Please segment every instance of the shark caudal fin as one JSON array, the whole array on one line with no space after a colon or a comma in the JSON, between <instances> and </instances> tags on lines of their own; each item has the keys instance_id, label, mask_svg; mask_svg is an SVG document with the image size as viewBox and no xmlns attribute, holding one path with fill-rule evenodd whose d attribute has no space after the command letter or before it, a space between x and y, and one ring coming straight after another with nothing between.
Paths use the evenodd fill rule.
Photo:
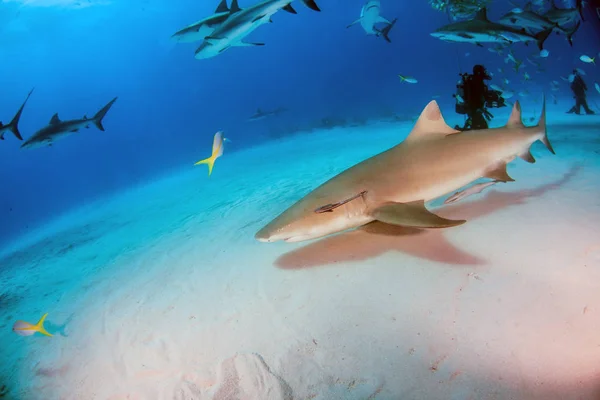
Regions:
<instances>
[{"instance_id":1,"label":"shark caudal fin","mask_svg":"<svg viewBox=\"0 0 600 400\"><path fill-rule=\"evenodd\" d=\"M46 331L43 325L48 313L47 313L45 314L44 314L35 326L36 331L44 335L52 337L53 335Z\"/></svg>"},{"instance_id":2,"label":"shark caudal fin","mask_svg":"<svg viewBox=\"0 0 600 400\"><path fill-rule=\"evenodd\" d=\"M34 89L31 89L25 100L11 121L6 127L6 128L10 130L18 140L23 140L23 138L19 130L18 125L21 115L26 104Z\"/></svg>"},{"instance_id":3,"label":"shark caudal fin","mask_svg":"<svg viewBox=\"0 0 600 400\"><path fill-rule=\"evenodd\" d=\"M540 32L534 36L536 40L538 47L540 51L544 49L543 48L544 43L549 36L552 32L554 28L552 27Z\"/></svg>"},{"instance_id":4,"label":"shark caudal fin","mask_svg":"<svg viewBox=\"0 0 600 400\"><path fill-rule=\"evenodd\" d=\"M545 94L543 98L543 103L541 116L537 126L543 133L543 135L540 139L542 142L552 154L556 154L548 138L547 132L546 121L546 103Z\"/></svg>"},{"instance_id":5,"label":"shark caudal fin","mask_svg":"<svg viewBox=\"0 0 600 400\"><path fill-rule=\"evenodd\" d=\"M223 154L223 140L224 142L223 133L220 131L215 134L213 141L212 155L205 159L199 161L194 164L195 166L205 164L208 166L208 176L211 176L215 161Z\"/></svg>"},{"instance_id":6,"label":"shark caudal fin","mask_svg":"<svg viewBox=\"0 0 600 400\"><path fill-rule=\"evenodd\" d=\"M118 98L119 97L116 97L113 99L100 110L96 113L92 119L97 128L102 131L106 131L105 130L102 124L102 121L105 116L111 107Z\"/></svg>"},{"instance_id":7,"label":"shark caudal fin","mask_svg":"<svg viewBox=\"0 0 600 400\"><path fill-rule=\"evenodd\" d=\"M395 24L397 20L397 18L395 18L392 22L387 25L386 26L386 27L381 30L381 34L387 42L391 43L391 41L388 35L389 35L390 30L392 29Z\"/></svg>"}]
</instances>

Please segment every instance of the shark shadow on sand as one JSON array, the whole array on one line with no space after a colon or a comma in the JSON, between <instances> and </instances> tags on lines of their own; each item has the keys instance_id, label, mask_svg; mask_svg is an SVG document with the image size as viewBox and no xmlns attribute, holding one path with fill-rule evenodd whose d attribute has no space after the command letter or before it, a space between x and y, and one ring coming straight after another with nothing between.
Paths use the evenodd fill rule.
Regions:
<instances>
[{"instance_id":1,"label":"shark shadow on sand","mask_svg":"<svg viewBox=\"0 0 600 400\"><path fill-rule=\"evenodd\" d=\"M444 235L445 229L425 229L409 228L381 223L376 221L357 229L325 238L284 254L277 259L275 264L278 268L291 270L315 267L345 262L364 261L392 251L398 251L412 256L431 261L454 265L485 265L487 261L468 253L466 250L458 248L448 241ZM582 166L573 166L563 177L556 181L536 188L512 192L491 191L479 200L446 206L435 211L444 218L462 218L470 221L490 214L513 205L526 203L529 199L544 196L547 192L557 189L571 180Z\"/></svg>"}]
</instances>

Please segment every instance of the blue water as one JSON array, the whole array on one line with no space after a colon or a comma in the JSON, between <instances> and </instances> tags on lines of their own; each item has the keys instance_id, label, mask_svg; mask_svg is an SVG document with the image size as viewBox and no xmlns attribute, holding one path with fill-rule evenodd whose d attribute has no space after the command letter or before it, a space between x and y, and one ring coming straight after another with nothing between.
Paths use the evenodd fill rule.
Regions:
<instances>
[{"instance_id":1,"label":"blue water","mask_svg":"<svg viewBox=\"0 0 600 400\"><path fill-rule=\"evenodd\" d=\"M371 261L386 256L391 248L403 252L403 265L412 265L411 256L437 265L477 265L471 261L493 256L502 257L486 247L501 222L535 215L536 205L565 207L574 214L562 214L555 225L569 230L569 219L579 221L586 240L584 262L597 269L600 261L595 245L600 234L591 221L598 215L597 196L600 116L567 116L564 113L574 102L566 78L575 67L585 70L589 105L599 113L600 94L593 84L600 81L598 66L578 58L585 53L595 58L600 50L600 22L589 5L571 48L564 36L554 34L546 42L549 58L536 58L536 45L512 45L516 59L530 58L543 65L544 73L525 60L522 68L532 76L525 82L500 55L471 44L446 43L429 35L438 27L448 23L448 15L433 10L427 2L382 1L382 16L399 20L390 33L391 43L366 34L359 25L346 27L358 17L363 2L357 0L320 0L321 14L294 2L297 16L284 12L274 14L272 24L260 27L248 41L266 43L260 47L231 48L212 60L194 60L195 44L176 44L169 37L177 30L213 12L213 2L184 0L170 3L162 0L111 1L109 0L6 1L0 5L0 120L6 124L33 87L19 126L25 139L47 124L56 112L62 120L91 116L112 98L119 97L104 120L105 133L92 126L46 148L24 150L9 132L0 144L0 387L6 383L9 399L61 398L58 385L45 397L37 390L54 379L68 389L80 376L71 372L78 364L58 363L60 356L98 340L101 350L119 342L107 326L130 317L136 329L125 329L122 337L137 329L138 320L151 321L168 303L190 308L194 303L222 327L257 293L257 309L273 312L277 319L296 318L292 329L298 341L308 331L329 334L355 324L333 306L361 308L361 324L367 325L384 301L376 289L360 287L360 283L373 276L390 280L388 267L399 260ZM469 72L474 64L483 64L495 75L491 82L500 85L504 77L521 102L526 123L532 125L541 115L541 97L546 94L548 104L549 133L555 147L564 151L553 159L541 145L533 147L538 163L532 166L519 161L514 174L522 173L513 188L522 194L509 200L528 203L530 214L512 208L508 199L502 208L481 214L515 212L469 235L475 254L455 253L442 244L436 256L415 250L413 246L384 244L378 250L351 248L337 242L288 253L281 247L260 247L252 235L279 212L327 178L403 140L424 107L434 97L450 125L463 123L455 113L453 96L459 72ZM320 364L328 378L316 385L322 398L396 398L401 392L373 360L393 348L388 336L413 337L407 331L379 330L372 342L381 346L354 362L362 365L354 383ZM321 282L312 296L305 291L291 299L292 305L278 301L297 288L286 273L308 263L311 267L349 262L361 270L337 285L365 299L364 304L345 297L332 300L325 295L334 289ZM217 369L218 362L238 351L272 353L268 367L287 380L286 368L271 364L275 353L266 342L289 340L281 332L269 339L268 332L255 342L235 337L201 361L202 367ZM51 313L46 326L60 345L18 337L10 329L16 318L35 322L45 311ZM231 141L208 179L205 166L193 167L194 162L210 155L213 133L223 130ZM310 297L331 305L319 314L322 320L338 321L331 331L298 310ZM150 323L139 331L155 330L157 337L174 347L185 339L194 342L195 328L183 329L189 336L170 336ZM308 287L318 279L333 283L337 272L309 268L298 281ZM419 380L424 386L405 395L438 398L444 393L432 380ZM247 119L259 108L289 110L277 116L251 122ZM85 334L91 309L102 322L102 336ZM489 7L488 18L494 20L515 6L499 1ZM463 381L453 388L453 398L466 398L477 385ZM491 126L505 125L511 107L492 111L496 117ZM77 386L70 398L92 399L88 386ZM155 396L140 392L138 398L176 398L177 387ZM323 358L350 353L338 349L333 341ZM185 359L168 367L194 369L195 363ZM134 365L140 355L123 355L123 364ZM189 398L226 398L218 391ZM401 83L398 74L416 77L416 84ZM584 250L565 244L562 256ZM114 361L123 347L114 346L107 358ZM404 369L412 364L396 360L392 368ZM594 193L583 201L577 197L578 190ZM163 279L175 288L171 292L156 283ZM599 272L578 272L591 281ZM559 81L560 91L551 91L550 81ZM116 384L123 392L131 389L126 381ZM522 257L541 266L543 258ZM595 325L581 325L581 332L590 332ZM102 365L98 358L90 356L90 365ZM410 273L392 278L411 281ZM457 274L447 278L455 283L462 282ZM427 288L427 274L417 279ZM406 305L401 297L393 297L399 306ZM331 250L330 256L322 258L315 255ZM542 233L553 226L537 225ZM285 330L285 323L268 327ZM223 295L222 303L209 303ZM104 392L98 398L114 398Z\"/></svg>"}]
</instances>

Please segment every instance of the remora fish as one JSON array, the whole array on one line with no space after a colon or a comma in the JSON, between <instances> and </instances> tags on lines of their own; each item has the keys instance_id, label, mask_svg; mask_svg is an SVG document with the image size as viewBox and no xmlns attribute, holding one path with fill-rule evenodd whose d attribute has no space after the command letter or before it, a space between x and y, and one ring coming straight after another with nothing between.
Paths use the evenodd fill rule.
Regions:
<instances>
[{"instance_id":1,"label":"remora fish","mask_svg":"<svg viewBox=\"0 0 600 400\"><path fill-rule=\"evenodd\" d=\"M259 108L258 108L256 113L249 118L248 121L255 121L259 120L264 119L271 116L276 116L283 112L288 111L284 108L278 108L274 110L270 111L264 111Z\"/></svg>"},{"instance_id":2,"label":"remora fish","mask_svg":"<svg viewBox=\"0 0 600 400\"><path fill-rule=\"evenodd\" d=\"M34 89L32 89L27 96L25 100L9 124L4 125L0 121L0 140L4 140L4 136L6 132L12 132L15 137L20 140L23 140L23 138L19 131L18 126L19 121L23 110L26 104Z\"/></svg>"},{"instance_id":3,"label":"remora fish","mask_svg":"<svg viewBox=\"0 0 600 400\"><path fill-rule=\"evenodd\" d=\"M181 43L189 43L202 41L205 37L210 35L217 28L231 15L241 10L238 4L238 0L232 0L230 9L228 8L226 0L222 0L216 9L214 14L192 24L180 30L171 36L172 39Z\"/></svg>"},{"instance_id":4,"label":"remora fish","mask_svg":"<svg viewBox=\"0 0 600 400\"><path fill-rule=\"evenodd\" d=\"M106 114L117 99L116 96L90 119L85 116L81 119L63 121L59 118L58 113L54 114L50 121L48 126L44 127L34 134L22 144L21 148L29 149L41 147L50 146L57 140L70 135L82 128L89 128L90 123L94 123L99 130L104 131L102 121Z\"/></svg>"},{"instance_id":5,"label":"remora fish","mask_svg":"<svg viewBox=\"0 0 600 400\"><path fill-rule=\"evenodd\" d=\"M494 180L494 181L478 183L463 190L455 193L444 201L444 204L448 204L456 202L472 195L481 193L484 189L499 182Z\"/></svg>"},{"instance_id":6,"label":"remora fish","mask_svg":"<svg viewBox=\"0 0 600 400\"><path fill-rule=\"evenodd\" d=\"M508 44L516 42L523 42L536 41L540 50L542 50L545 41L553 30L553 27L533 35L528 33L524 29L520 30L504 25L491 22L487 19L487 13L486 8L482 8L472 20L458 22L447 25L440 28L435 31L431 35L445 41L452 42L462 42L473 43L479 46L483 43L501 43Z\"/></svg>"},{"instance_id":7,"label":"remora fish","mask_svg":"<svg viewBox=\"0 0 600 400\"><path fill-rule=\"evenodd\" d=\"M360 17L346 27L348 28L358 23L360 23L365 32L369 35L383 36L387 42L391 42L388 35L391 29L394 25L397 19L395 19L391 22L380 15L380 0L370 0L362 7ZM382 29L378 29L375 25L379 23L386 23L386 27Z\"/></svg>"},{"instance_id":8,"label":"remora fish","mask_svg":"<svg viewBox=\"0 0 600 400\"><path fill-rule=\"evenodd\" d=\"M483 177L505 182L514 180L507 173L507 163L518 157L530 162L534 161L529 149L534 142L540 140L554 154L546 133L545 99L538 126L526 127L522 123L519 101L515 102L509 121L505 127L471 131L459 132L447 125L436 102L432 101L426 106L406 140L393 148L370 158L348 169L324 183L293 205L255 234L255 238L262 242L273 242L278 241L297 242L321 237L361 226L375 220L394 225L422 228L439 228L457 226L467 221L441 218L425 208L425 202L457 190Z\"/></svg>"},{"instance_id":9,"label":"remora fish","mask_svg":"<svg viewBox=\"0 0 600 400\"><path fill-rule=\"evenodd\" d=\"M200 59L204 59L214 57L231 47L238 46L261 46L265 43L252 43L244 42L243 39L261 25L270 22L271 16L281 9L295 14L296 12L291 6L292 0L265 0L254 5L244 9L232 15L223 22L211 35L206 37L195 53L195 58ZM320 11L314 0L302 0L308 7L316 11Z\"/></svg>"}]
</instances>

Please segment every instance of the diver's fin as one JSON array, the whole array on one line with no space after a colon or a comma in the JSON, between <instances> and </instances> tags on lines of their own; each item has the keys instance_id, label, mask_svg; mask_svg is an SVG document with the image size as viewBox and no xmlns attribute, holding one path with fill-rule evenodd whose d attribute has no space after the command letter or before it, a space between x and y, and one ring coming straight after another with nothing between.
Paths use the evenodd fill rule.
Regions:
<instances>
[{"instance_id":1,"label":"diver's fin","mask_svg":"<svg viewBox=\"0 0 600 400\"><path fill-rule=\"evenodd\" d=\"M507 172L507 163L501 163L494 168L487 171L483 176L483 177L496 180L501 182L505 182L514 181L514 180Z\"/></svg>"},{"instance_id":2,"label":"diver's fin","mask_svg":"<svg viewBox=\"0 0 600 400\"><path fill-rule=\"evenodd\" d=\"M43 325L48 313L44 314L35 326L37 332L47 336L53 336L53 335L46 331Z\"/></svg>"},{"instance_id":3,"label":"diver's fin","mask_svg":"<svg viewBox=\"0 0 600 400\"><path fill-rule=\"evenodd\" d=\"M424 200L407 203L396 203L392 202L386 203L375 209L372 213L372 217L379 221L390 224L408 227L425 228L440 228L451 227L463 224L467 220L451 220L443 218L431 212L425 208Z\"/></svg>"}]
</instances>

